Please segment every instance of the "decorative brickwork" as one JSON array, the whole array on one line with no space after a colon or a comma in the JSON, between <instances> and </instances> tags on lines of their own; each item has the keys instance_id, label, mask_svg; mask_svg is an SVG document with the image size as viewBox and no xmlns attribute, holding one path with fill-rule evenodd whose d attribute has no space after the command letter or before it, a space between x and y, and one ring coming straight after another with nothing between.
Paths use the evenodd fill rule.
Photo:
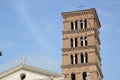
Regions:
<instances>
[{"instance_id":1,"label":"decorative brickwork","mask_svg":"<svg viewBox=\"0 0 120 80\"><path fill-rule=\"evenodd\" d=\"M102 80L103 78L103 76L101 66L100 48L100 44L101 44L99 37L99 30L101 26L101 25L98 18L96 10L93 7L92 9L80 10L79 11L63 12L62 14L64 21L63 20L64 27L62 32L63 36L63 40L62 57L62 64L61 69L62 67L62 73L65 77L65 80L85 80L89 79L94 80ZM78 44L77 45L77 46L74 45Z\"/></svg>"}]
</instances>

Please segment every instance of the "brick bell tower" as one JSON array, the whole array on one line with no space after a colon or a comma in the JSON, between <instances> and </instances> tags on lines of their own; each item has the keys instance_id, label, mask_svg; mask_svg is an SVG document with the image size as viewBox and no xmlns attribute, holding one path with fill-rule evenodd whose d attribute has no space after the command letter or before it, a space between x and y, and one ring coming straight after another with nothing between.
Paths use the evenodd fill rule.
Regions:
<instances>
[{"instance_id":1,"label":"brick bell tower","mask_svg":"<svg viewBox=\"0 0 120 80\"><path fill-rule=\"evenodd\" d=\"M62 14L64 21L63 20L64 26L64 28L62 32L63 36L63 40L62 57L62 73L65 77L65 80L102 80L103 78L103 76L101 68L101 64L100 49L99 28L100 30L101 25L98 18L97 13L94 7L90 9L82 10L67 12L63 12Z\"/></svg>"}]
</instances>

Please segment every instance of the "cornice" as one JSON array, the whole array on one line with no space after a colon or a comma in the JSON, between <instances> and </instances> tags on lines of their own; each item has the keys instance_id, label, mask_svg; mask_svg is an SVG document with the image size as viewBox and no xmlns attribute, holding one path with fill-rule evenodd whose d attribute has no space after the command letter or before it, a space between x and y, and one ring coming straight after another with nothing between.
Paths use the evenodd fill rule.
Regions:
<instances>
[{"instance_id":1,"label":"cornice","mask_svg":"<svg viewBox=\"0 0 120 80\"><path fill-rule=\"evenodd\" d=\"M64 12L62 14L63 18L72 17L77 16L81 16L90 14L94 14L95 20L97 22L99 29L101 26L97 13L95 8L90 8L92 9L79 10L78 11Z\"/></svg>"},{"instance_id":2,"label":"cornice","mask_svg":"<svg viewBox=\"0 0 120 80\"><path fill-rule=\"evenodd\" d=\"M40 74L42 74L55 77L62 77L62 75L55 72L50 71L43 69L35 67L28 65L24 64L20 64L20 65L14 67L4 72L0 73L0 79L11 74L20 70L25 70L33 72Z\"/></svg>"},{"instance_id":3,"label":"cornice","mask_svg":"<svg viewBox=\"0 0 120 80\"><path fill-rule=\"evenodd\" d=\"M93 17L89 17L85 18L81 17L81 19L74 19L74 21L79 21L84 19L88 20L92 19L96 19ZM67 23L72 21L71 20L64 20L63 23Z\"/></svg>"},{"instance_id":4,"label":"cornice","mask_svg":"<svg viewBox=\"0 0 120 80\"><path fill-rule=\"evenodd\" d=\"M99 73L102 78L104 77L102 73L101 68L99 67L97 62L92 62L94 63L85 63L72 65L62 65L61 67L62 69L69 68L82 67L95 65L96 66Z\"/></svg>"},{"instance_id":5,"label":"cornice","mask_svg":"<svg viewBox=\"0 0 120 80\"><path fill-rule=\"evenodd\" d=\"M92 9L81 10L68 12L63 12L62 15L65 19L65 17L77 16L89 14L94 14L95 12L95 8L90 8Z\"/></svg>"},{"instance_id":6,"label":"cornice","mask_svg":"<svg viewBox=\"0 0 120 80\"><path fill-rule=\"evenodd\" d=\"M83 67L88 66L95 65L95 63L79 63L81 64L76 64L70 65L72 64L68 65L63 65L60 67L65 68L70 68L79 67Z\"/></svg>"},{"instance_id":7,"label":"cornice","mask_svg":"<svg viewBox=\"0 0 120 80\"><path fill-rule=\"evenodd\" d=\"M96 31L98 29L94 27L95 28L91 28L81 29L72 30L62 31L63 36L64 35L67 34L80 33L81 32L82 33L88 31Z\"/></svg>"},{"instance_id":8,"label":"cornice","mask_svg":"<svg viewBox=\"0 0 120 80\"><path fill-rule=\"evenodd\" d=\"M95 49L95 52L98 57L98 58L101 62L101 58L99 53L97 49L97 46L93 45L89 46L85 46L72 48L64 48L63 47L62 52L67 52L80 50L84 50L91 49ZM63 53L65 54L61 54L64 55L69 55L67 54Z\"/></svg>"},{"instance_id":9,"label":"cornice","mask_svg":"<svg viewBox=\"0 0 120 80\"><path fill-rule=\"evenodd\" d=\"M96 46L94 45L90 45L92 46L85 46L72 48L63 48L62 51L64 52L75 51L79 50L92 49L96 49Z\"/></svg>"}]
</instances>

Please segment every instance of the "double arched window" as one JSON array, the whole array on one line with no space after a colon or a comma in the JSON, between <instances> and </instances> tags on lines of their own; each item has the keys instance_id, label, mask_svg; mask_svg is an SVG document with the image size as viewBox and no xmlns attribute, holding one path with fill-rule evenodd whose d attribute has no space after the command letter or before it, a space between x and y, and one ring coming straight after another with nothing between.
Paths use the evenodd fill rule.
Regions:
<instances>
[{"instance_id":1,"label":"double arched window","mask_svg":"<svg viewBox=\"0 0 120 80\"><path fill-rule=\"evenodd\" d=\"M81 37L80 40L81 42L81 46L87 46L87 42L88 42L86 35L85 37Z\"/></svg>"},{"instance_id":2,"label":"double arched window","mask_svg":"<svg viewBox=\"0 0 120 80\"><path fill-rule=\"evenodd\" d=\"M71 63L72 64L77 64L78 63L78 59L77 54L72 54L70 55Z\"/></svg>"},{"instance_id":3,"label":"double arched window","mask_svg":"<svg viewBox=\"0 0 120 80\"><path fill-rule=\"evenodd\" d=\"M77 47L78 45L77 38L72 38L70 39L71 47Z\"/></svg>"},{"instance_id":4,"label":"double arched window","mask_svg":"<svg viewBox=\"0 0 120 80\"><path fill-rule=\"evenodd\" d=\"M87 20L80 20L80 28L83 29L87 28Z\"/></svg>"},{"instance_id":5,"label":"double arched window","mask_svg":"<svg viewBox=\"0 0 120 80\"><path fill-rule=\"evenodd\" d=\"M86 53L81 53L81 57L80 55L81 59L81 63L87 63L88 61L88 54Z\"/></svg>"},{"instance_id":6,"label":"double arched window","mask_svg":"<svg viewBox=\"0 0 120 80\"><path fill-rule=\"evenodd\" d=\"M77 21L72 21L71 24L71 30L76 30L77 28Z\"/></svg>"},{"instance_id":7,"label":"double arched window","mask_svg":"<svg viewBox=\"0 0 120 80\"><path fill-rule=\"evenodd\" d=\"M70 23L71 27L71 30L75 30L78 29L78 21L71 21L71 25ZM86 19L84 20L80 20L80 28L83 29L87 28L87 20Z\"/></svg>"}]
</instances>

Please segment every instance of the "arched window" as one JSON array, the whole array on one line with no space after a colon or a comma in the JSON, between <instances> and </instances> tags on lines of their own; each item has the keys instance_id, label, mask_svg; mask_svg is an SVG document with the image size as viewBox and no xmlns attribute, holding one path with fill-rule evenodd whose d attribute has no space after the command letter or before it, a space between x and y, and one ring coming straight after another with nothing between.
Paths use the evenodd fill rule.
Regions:
<instances>
[{"instance_id":1,"label":"arched window","mask_svg":"<svg viewBox=\"0 0 120 80\"><path fill-rule=\"evenodd\" d=\"M84 39L85 43L85 46L87 46L87 39L86 35Z\"/></svg>"},{"instance_id":2,"label":"arched window","mask_svg":"<svg viewBox=\"0 0 120 80\"><path fill-rule=\"evenodd\" d=\"M87 20L80 20L80 25L81 29L83 29L87 28Z\"/></svg>"},{"instance_id":3,"label":"arched window","mask_svg":"<svg viewBox=\"0 0 120 80\"><path fill-rule=\"evenodd\" d=\"M87 20L84 20L84 28L87 28Z\"/></svg>"},{"instance_id":4,"label":"arched window","mask_svg":"<svg viewBox=\"0 0 120 80\"><path fill-rule=\"evenodd\" d=\"M71 75L71 80L76 80L76 76L73 72Z\"/></svg>"},{"instance_id":5,"label":"arched window","mask_svg":"<svg viewBox=\"0 0 120 80\"><path fill-rule=\"evenodd\" d=\"M77 54L75 54L75 64L79 63L78 62Z\"/></svg>"},{"instance_id":6,"label":"arched window","mask_svg":"<svg viewBox=\"0 0 120 80\"><path fill-rule=\"evenodd\" d=\"M74 30L74 24L75 23L71 22L71 30Z\"/></svg>"},{"instance_id":7,"label":"arched window","mask_svg":"<svg viewBox=\"0 0 120 80\"><path fill-rule=\"evenodd\" d=\"M80 55L81 59L81 63L87 63L88 61L88 54L86 53L81 53L81 57Z\"/></svg>"},{"instance_id":8,"label":"arched window","mask_svg":"<svg viewBox=\"0 0 120 80\"><path fill-rule=\"evenodd\" d=\"M73 38L70 39L71 47L73 47Z\"/></svg>"},{"instance_id":9,"label":"arched window","mask_svg":"<svg viewBox=\"0 0 120 80\"><path fill-rule=\"evenodd\" d=\"M70 54L71 63L72 65L74 61L73 57L74 58L72 54L71 56Z\"/></svg>"},{"instance_id":10,"label":"arched window","mask_svg":"<svg viewBox=\"0 0 120 80\"><path fill-rule=\"evenodd\" d=\"M71 38L70 41L71 47L77 47L78 45L77 38Z\"/></svg>"},{"instance_id":11,"label":"arched window","mask_svg":"<svg viewBox=\"0 0 120 80\"><path fill-rule=\"evenodd\" d=\"M71 64L77 64L78 62L77 54L71 54L70 56Z\"/></svg>"},{"instance_id":12,"label":"arched window","mask_svg":"<svg viewBox=\"0 0 120 80\"><path fill-rule=\"evenodd\" d=\"M85 55L85 63L88 63L88 56L86 52Z\"/></svg>"},{"instance_id":13,"label":"arched window","mask_svg":"<svg viewBox=\"0 0 120 80\"><path fill-rule=\"evenodd\" d=\"M81 46L87 46L88 41L86 35L85 37L81 37L80 39L81 43Z\"/></svg>"},{"instance_id":14,"label":"arched window","mask_svg":"<svg viewBox=\"0 0 120 80\"><path fill-rule=\"evenodd\" d=\"M81 44L82 47L83 45L83 37L80 38Z\"/></svg>"},{"instance_id":15,"label":"arched window","mask_svg":"<svg viewBox=\"0 0 120 80\"><path fill-rule=\"evenodd\" d=\"M91 80L91 78L89 72L83 72L82 77L83 75L83 80Z\"/></svg>"},{"instance_id":16,"label":"arched window","mask_svg":"<svg viewBox=\"0 0 120 80\"><path fill-rule=\"evenodd\" d=\"M75 21L75 29L77 29L77 21Z\"/></svg>"},{"instance_id":17,"label":"arched window","mask_svg":"<svg viewBox=\"0 0 120 80\"><path fill-rule=\"evenodd\" d=\"M83 72L82 77L83 75L83 80L86 80L87 76L87 73L85 72Z\"/></svg>"},{"instance_id":18,"label":"arched window","mask_svg":"<svg viewBox=\"0 0 120 80\"><path fill-rule=\"evenodd\" d=\"M82 52L81 55L81 63L84 63L84 56Z\"/></svg>"},{"instance_id":19,"label":"arched window","mask_svg":"<svg viewBox=\"0 0 120 80\"><path fill-rule=\"evenodd\" d=\"M73 30L77 29L77 21L72 21L71 24L71 30Z\"/></svg>"},{"instance_id":20,"label":"arched window","mask_svg":"<svg viewBox=\"0 0 120 80\"><path fill-rule=\"evenodd\" d=\"M78 46L77 39L76 37L75 39L75 47L77 47Z\"/></svg>"},{"instance_id":21,"label":"arched window","mask_svg":"<svg viewBox=\"0 0 120 80\"><path fill-rule=\"evenodd\" d=\"M84 24L83 20L80 20L80 26L82 30L83 28L83 22Z\"/></svg>"}]
</instances>

